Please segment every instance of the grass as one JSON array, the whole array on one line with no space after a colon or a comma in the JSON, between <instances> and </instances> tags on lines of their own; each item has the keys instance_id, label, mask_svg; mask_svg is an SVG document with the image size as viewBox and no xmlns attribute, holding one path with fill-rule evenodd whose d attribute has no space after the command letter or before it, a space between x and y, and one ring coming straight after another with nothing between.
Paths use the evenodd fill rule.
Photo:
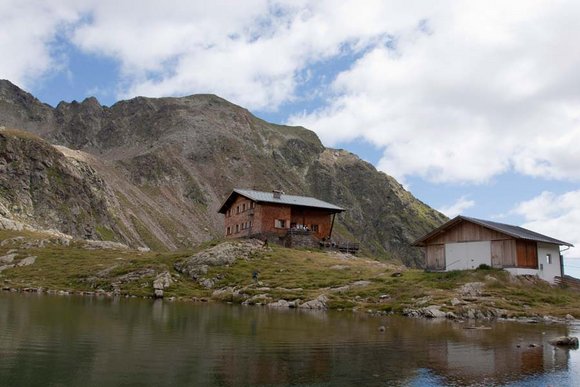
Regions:
<instances>
[{"instance_id":1,"label":"grass","mask_svg":"<svg viewBox=\"0 0 580 387\"><path fill-rule=\"evenodd\" d=\"M115 233L109 228L105 226L100 225L96 227L96 229L97 233L101 239L101 240L106 241L117 241L117 239Z\"/></svg>"},{"instance_id":2,"label":"grass","mask_svg":"<svg viewBox=\"0 0 580 387\"><path fill-rule=\"evenodd\" d=\"M17 250L19 259L28 256L38 256L35 265L11 268L0 273L0 286L14 288L39 288L78 292L101 290L107 292L118 291L121 295L153 296L152 283L156 274L169 270L174 282L164 295L185 298L210 298L214 290L230 287L241 289L249 297L265 293L271 300L311 300L322 294L328 295L330 308L356 308L399 313L406 309L440 304L445 311L459 311L463 306L451 307L451 299L459 298L458 289L467 282L485 282L483 295L475 299L464 298L472 308L502 308L512 315L543 315L564 316L569 313L578 315L580 308L580 298L577 291L555 287L538 280L517 279L500 270L457 271L442 273L429 273L418 270L405 269L399 266L366 258L346 259L342 256L319 251L297 250L273 246L267 250L258 250L246 259L239 259L230 266L210 266L205 277L217 279L213 289L207 289L174 269L174 263L223 241L214 241L203 243L193 250L176 252L140 252L131 250L87 249L78 241L66 246L51 243L42 248L34 246L36 241L49 238L44 234L27 231L0 231L0 240L17 237L24 238L0 247L0 256L13 249ZM258 270L260 285L253 284L252 273ZM235 299L230 295L219 297L226 301L240 302L241 298ZM358 286L352 285L357 281L367 281ZM392 274L402 272L401 277Z\"/></svg>"}]
</instances>

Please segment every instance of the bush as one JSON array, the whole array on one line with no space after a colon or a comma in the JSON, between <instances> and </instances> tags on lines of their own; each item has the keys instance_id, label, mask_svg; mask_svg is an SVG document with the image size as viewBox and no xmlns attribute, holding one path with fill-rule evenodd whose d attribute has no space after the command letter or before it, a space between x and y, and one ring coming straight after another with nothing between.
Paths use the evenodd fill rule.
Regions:
<instances>
[{"instance_id":1,"label":"bush","mask_svg":"<svg viewBox=\"0 0 580 387\"><path fill-rule=\"evenodd\" d=\"M478 266L477 270L490 270L493 268L489 265L485 264L482 264Z\"/></svg>"}]
</instances>

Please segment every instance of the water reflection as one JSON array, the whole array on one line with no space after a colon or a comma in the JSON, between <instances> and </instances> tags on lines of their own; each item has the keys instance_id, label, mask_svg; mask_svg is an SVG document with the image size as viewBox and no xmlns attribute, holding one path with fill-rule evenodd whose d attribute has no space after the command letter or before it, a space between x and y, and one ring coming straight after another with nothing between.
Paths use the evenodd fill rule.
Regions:
<instances>
[{"instance_id":1,"label":"water reflection","mask_svg":"<svg viewBox=\"0 0 580 387\"><path fill-rule=\"evenodd\" d=\"M381 319L347 313L309 313L292 310L277 311L264 308L221 305L197 305L152 301L0 294L0 385L213 385L217 386L244 385L433 385L504 384L517 383L567 385L580 385L577 353L554 348L547 343L553 337L579 333L573 327L498 323L488 330L466 329L464 325L445 321L431 321L396 318ZM385 333L378 330L380 325L386 325Z\"/></svg>"}]
</instances>

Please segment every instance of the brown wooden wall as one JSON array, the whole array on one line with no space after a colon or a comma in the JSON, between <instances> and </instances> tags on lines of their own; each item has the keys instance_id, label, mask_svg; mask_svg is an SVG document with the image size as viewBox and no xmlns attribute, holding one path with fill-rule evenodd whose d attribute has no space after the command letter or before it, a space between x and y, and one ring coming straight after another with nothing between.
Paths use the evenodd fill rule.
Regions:
<instances>
[{"instance_id":1,"label":"brown wooden wall","mask_svg":"<svg viewBox=\"0 0 580 387\"><path fill-rule=\"evenodd\" d=\"M224 235L227 237L231 237L235 238L248 236L252 233L256 233L256 223L253 215L255 210L251 209L251 205L252 201L242 196L238 196L229 209L230 211L226 213L224 220ZM230 234L226 233L229 226L230 228ZM242 228L242 225L248 225L248 228ZM236 224L238 227L238 231L236 234ZM238 213L237 209L239 206L240 212ZM251 227L249 225L251 221Z\"/></svg>"},{"instance_id":2,"label":"brown wooden wall","mask_svg":"<svg viewBox=\"0 0 580 387\"><path fill-rule=\"evenodd\" d=\"M441 244L457 242L482 241L489 240L497 240L514 239L509 236L473 223L463 221L442 233L433 237L425 242L427 244Z\"/></svg>"},{"instance_id":3,"label":"brown wooden wall","mask_svg":"<svg viewBox=\"0 0 580 387\"><path fill-rule=\"evenodd\" d=\"M283 236L287 233L293 223L306 226L311 229L313 225L318 225L318 231L314 233L314 236L321 239L329 235L331 226L332 214L325 210L305 207L293 207L286 205L271 203L254 203L250 200L242 196L238 196L226 212L224 223L224 235L227 237L246 237L251 235L268 234L273 234ZM275 228L275 222L277 219L286 221L285 228ZM236 225L239 229L236 233ZM227 232L229 226L230 233Z\"/></svg>"},{"instance_id":4,"label":"brown wooden wall","mask_svg":"<svg viewBox=\"0 0 580 387\"><path fill-rule=\"evenodd\" d=\"M518 240L516 241L517 259L517 266L520 267L538 269L537 243L532 241Z\"/></svg>"},{"instance_id":5,"label":"brown wooden wall","mask_svg":"<svg viewBox=\"0 0 580 387\"><path fill-rule=\"evenodd\" d=\"M313 225L318 225L318 231L314 234L317 238L321 239L328 236L330 232L331 220L332 215L327 211L320 209L316 209L301 207L293 207L291 211L291 223L300 224L306 226L312 230Z\"/></svg>"},{"instance_id":6,"label":"brown wooden wall","mask_svg":"<svg viewBox=\"0 0 580 387\"><path fill-rule=\"evenodd\" d=\"M441 244L439 245L430 245L426 246L426 268L430 270L445 270L445 245Z\"/></svg>"},{"instance_id":7,"label":"brown wooden wall","mask_svg":"<svg viewBox=\"0 0 580 387\"><path fill-rule=\"evenodd\" d=\"M291 219L291 210L289 206L265 203L259 203L256 207L255 217L256 231L257 232L265 234L276 234L283 237L287 232ZM275 219L286 220L286 228L275 228Z\"/></svg>"},{"instance_id":8,"label":"brown wooden wall","mask_svg":"<svg viewBox=\"0 0 580 387\"><path fill-rule=\"evenodd\" d=\"M492 267L496 268L509 267L516 267L516 240L512 239L507 240L497 240L491 241L491 261Z\"/></svg>"}]
</instances>

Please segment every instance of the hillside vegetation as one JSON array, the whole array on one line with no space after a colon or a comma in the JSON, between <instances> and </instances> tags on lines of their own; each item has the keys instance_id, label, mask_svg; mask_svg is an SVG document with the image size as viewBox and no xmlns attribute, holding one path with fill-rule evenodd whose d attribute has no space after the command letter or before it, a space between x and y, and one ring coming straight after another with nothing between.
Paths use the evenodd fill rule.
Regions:
<instances>
[{"instance_id":1,"label":"hillside vegetation","mask_svg":"<svg viewBox=\"0 0 580 387\"><path fill-rule=\"evenodd\" d=\"M220 301L237 303L269 305L273 307L300 307L314 309L352 309L375 313L394 313L414 316L460 318L482 318L550 315L560 317L577 314L580 309L580 298L576 291L551 286L537 279L514 277L501 270L482 270L442 273L431 273L377 261L366 257L356 257L335 252L296 250L273 246L265 248L259 240L209 242L193 250L176 252L143 252L124 248L120 245L76 240L28 231L0 231L0 285L4 290L23 291L37 291L61 294L82 294L96 296L123 296L154 297L156 288L165 299L191 301ZM253 281L252 274L255 270L259 273L258 282Z\"/></svg>"}]
</instances>

